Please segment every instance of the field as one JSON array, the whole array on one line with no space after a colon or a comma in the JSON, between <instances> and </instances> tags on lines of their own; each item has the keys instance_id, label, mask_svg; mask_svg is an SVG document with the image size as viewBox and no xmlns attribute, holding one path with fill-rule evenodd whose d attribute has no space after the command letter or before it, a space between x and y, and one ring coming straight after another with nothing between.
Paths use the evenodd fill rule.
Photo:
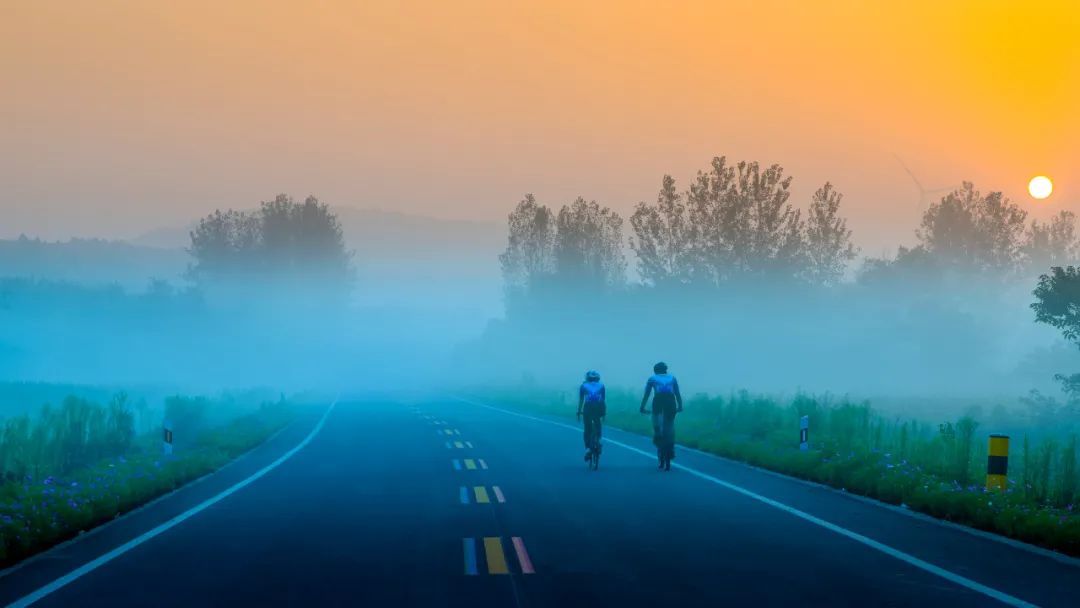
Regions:
<instances>
[{"instance_id":1,"label":"field","mask_svg":"<svg viewBox=\"0 0 1080 608\"><path fill-rule=\"evenodd\" d=\"M1080 555L1080 518L1075 507L1080 497L1080 474L1077 469L1077 436L1075 424L1057 414L1053 427L1043 423L1047 402L1029 399L1027 414L997 409L983 418L994 420L992 431L978 416L978 411L952 420L930 421L887 416L868 403L803 394L786 399L740 392L725 397L701 395L689 398L677 422L677 443L757 466L826 485L1075 556ZM521 387L495 391L473 391L476 396L534 412L563 417L576 415L576 392ZM653 432L649 418L639 414L640 393L609 389L606 424L648 436ZM986 492L987 435L1003 428L1013 429L1007 491ZM810 419L810 451L798 450L799 418L805 415Z\"/></svg>"},{"instance_id":2,"label":"field","mask_svg":"<svg viewBox=\"0 0 1080 608\"><path fill-rule=\"evenodd\" d=\"M0 419L0 567L8 566L105 522L215 470L266 440L294 419L298 407L283 399L259 402L260 392L214 398L175 396L166 398L162 407L150 407L144 401L133 404L127 395L119 392L104 403L69 394L57 406L47 404L32 412ZM173 422L175 454L167 457L162 450L161 419Z\"/></svg>"}]
</instances>

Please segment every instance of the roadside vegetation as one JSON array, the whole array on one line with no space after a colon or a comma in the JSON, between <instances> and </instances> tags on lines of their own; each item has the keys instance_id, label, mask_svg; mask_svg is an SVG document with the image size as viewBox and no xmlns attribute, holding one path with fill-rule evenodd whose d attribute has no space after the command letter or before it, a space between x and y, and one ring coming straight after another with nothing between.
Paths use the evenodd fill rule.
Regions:
<instances>
[{"instance_id":1,"label":"roadside vegetation","mask_svg":"<svg viewBox=\"0 0 1080 608\"><path fill-rule=\"evenodd\" d=\"M888 416L867 403L801 393L787 400L739 391L726 397L699 395L689 398L677 424L677 440L680 444L895 505L1074 556L1080 556L1080 473L1077 469L1079 418L1055 411L1056 426L1045 426L1047 410L1053 403L1027 400L1028 410L992 414L993 428L971 414L938 423ZM477 392L478 396L537 413L572 418L576 411L576 392L518 387L496 392ZM650 437L652 431L650 417L639 415L640 393L609 388L606 424ZM985 491L988 434L1006 428L1011 434L1008 489L1004 493ZM810 417L810 451L798 450L799 417Z\"/></svg>"},{"instance_id":2,"label":"roadside vegetation","mask_svg":"<svg viewBox=\"0 0 1080 608\"><path fill-rule=\"evenodd\" d=\"M70 395L57 405L43 405L38 411L0 419L0 567L5 567L91 529L217 469L266 440L293 420L298 409L283 397L275 401L252 401L258 393L216 398L173 396L165 399L163 408L148 408L145 403L134 403L122 392L104 403ZM163 455L161 420L171 420L174 431L174 456Z\"/></svg>"},{"instance_id":3,"label":"roadside vegetation","mask_svg":"<svg viewBox=\"0 0 1080 608\"><path fill-rule=\"evenodd\" d=\"M499 361L503 377L522 376L522 387L479 393L529 410L568 417L576 411L575 393L544 389L591 368L604 371L609 382L608 424L649 436L650 420L638 414L639 394L610 389L627 383L626 370L645 370L658 359L666 359L686 383L715 393L691 398L677 426L681 444L1070 554L1080 555L1077 455L1080 421L1080 269L1080 242L1074 213L1063 210L1042 222L998 191L981 191L968 181L927 205L915 230L916 243L851 266L859 255L842 212L842 195L830 182L822 185L805 201L792 200L791 180L782 167L716 157L682 189L667 175L654 202L640 202L626 222L613 210L582 198L554 210L527 195L508 216L508 244L500 259L506 294L506 316L460 354L491 376L490 362ZM1011 435L1008 490L985 492L988 435L992 432ZM823 390L886 396L887 407L826 396ZM798 450L799 418L810 416L810 451ZM789 399L770 396L777 387L810 387ZM1028 395L994 403L971 395ZM729 387L751 387L760 393L733 391L723 398ZM932 404L916 402L915 394L930 396Z\"/></svg>"}]
</instances>

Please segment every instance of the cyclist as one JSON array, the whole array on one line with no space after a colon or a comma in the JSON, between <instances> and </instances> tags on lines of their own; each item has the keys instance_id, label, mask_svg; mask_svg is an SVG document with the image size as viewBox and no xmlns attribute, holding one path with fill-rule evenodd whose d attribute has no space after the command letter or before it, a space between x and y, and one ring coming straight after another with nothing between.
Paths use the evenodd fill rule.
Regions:
<instances>
[{"instance_id":1,"label":"cyclist","mask_svg":"<svg viewBox=\"0 0 1080 608\"><path fill-rule=\"evenodd\" d=\"M657 448L659 469L670 471L670 462L674 457L674 422L676 414L683 411L683 402L676 377L668 373L667 365L663 362L659 362L654 365L654 373L647 381L640 408L641 413L648 413L646 408L650 394L654 393L652 408L652 420L654 431L653 441Z\"/></svg>"},{"instance_id":2,"label":"cyclist","mask_svg":"<svg viewBox=\"0 0 1080 608\"><path fill-rule=\"evenodd\" d=\"M585 460L589 461L593 455L593 447L591 443L591 437L595 434L595 448L597 457L600 452L601 420L606 414L606 388L600 380L600 375L596 370L591 370L586 373L585 378L579 389L579 402L577 416L580 421L584 414L584 424Z\"/></svg>"}]
</instances>

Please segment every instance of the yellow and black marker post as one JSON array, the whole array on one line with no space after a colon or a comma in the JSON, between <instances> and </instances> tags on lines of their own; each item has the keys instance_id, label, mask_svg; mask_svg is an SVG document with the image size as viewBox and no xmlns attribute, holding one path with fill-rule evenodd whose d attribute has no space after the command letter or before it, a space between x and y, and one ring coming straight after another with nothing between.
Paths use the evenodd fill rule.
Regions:
<instances>
[{"instance_id":1,"label":"yellow and black marker post","mask_svg":"<svg viewBox=\"0 0 1080 608\"><path fill-rule=\"evenodd\" d=\"M986 486L987 491L998 490L1004 491L1007 487L1007 478L1009 443L1008 435L991 434L989 438Z\"/></svg>"}]
</instances>

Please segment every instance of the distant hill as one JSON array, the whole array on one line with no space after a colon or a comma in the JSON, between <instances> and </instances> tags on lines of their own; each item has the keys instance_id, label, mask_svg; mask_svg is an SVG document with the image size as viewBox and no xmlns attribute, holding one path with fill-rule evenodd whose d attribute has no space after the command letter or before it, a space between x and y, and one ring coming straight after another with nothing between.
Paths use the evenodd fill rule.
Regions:
<instances>
[{"instance_id":1,"label":"distant hill","mask_svg":"<svg viewBox=\"0 0 1080 608\"><path fill-rule=\"evenodd\" d=\"M488 257L494 263L498 254L505 245L505 229L498 224L463 220L447 220L385 211L336 206L333 210L341 223L348 247L356 251L358 260L366 259L374 261L435 260ZM169 248L185 248L190 242L189 232L195 227L191 225L162 227L127 241L135 245Z\"/></svg>"},{"instance_id":2,"label":"distant hill","mask_svg":"<svg viewBox=\"0 0 1080 608\"><path fill-rule=\"evenodd\" d=\"M355 251L354 264L357 271L359 302L374 306L403 306L413 309L445 310L451 307L484 318L501 313L501 283L497 256L505 246L505 229L493 223L438 219L392 212L341 207L333 209L341 222L348 248ZM188 246L191 226L162 227L126 241L75 239L64 242L50 242L23 237L15 240L0 240L0 278L14 277L35 278L84 284L118 284L128 290L143 291L153 278L181 284L190 259L184 248Z\"/></svg>"},{"instance_id":3,"label":"distant hill","mask_svg":"<svg viewBox=\"0 0 1080 608\"><path fill-rule=\"evenodd\" d=\"M340 207L333 209L340 221L349 247L355 250L359 257L368 252L376 257L419 258L454 256L497 255L504 246L505 235L502 227L492 223L461 220L448 220L391 212Z\"/></svg>"},{"instance_id":4,"label":"distant hill","mask_svg":"<svg viewBox=\"0 0 1080 608\"><path fill-rule=\"evenodd\" d=\"M190 233L195 227L195 223L185 226L168 226L157 228L124 241L133 245L169 249L186 249L190 244Z\"/></svg>"},{"instance_id":5,"label":"distant hill","mask_svg":"<svg viewBox=\"0 0 1080 608\"><path fill-rule=\"evenodd\" d=\"M34 278L88 284L118 284L127 289L140 290L146 287L152 278L177 282L187 268L188 256L184 250L139 246L125 242L94 239L74 239L64 242L50 242L24 237L11 240L0 240L0 277Z\"/></svg>"}]
</instances>

